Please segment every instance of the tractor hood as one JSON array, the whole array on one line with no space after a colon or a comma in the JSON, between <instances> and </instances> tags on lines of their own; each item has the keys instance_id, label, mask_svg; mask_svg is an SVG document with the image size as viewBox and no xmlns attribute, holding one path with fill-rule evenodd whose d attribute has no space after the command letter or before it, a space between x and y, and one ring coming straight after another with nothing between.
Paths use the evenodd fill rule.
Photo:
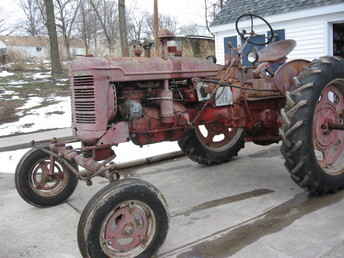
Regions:
<instances>
[{"instance_id":1,"label":"tractor hood","mask_svg":"<svg viewBox=\"0 0 344 258\"><path fill-rule=\"evenodd\" d=\"M71 70L72 76L76 76L101 73L108 76L111 81L131 81L154 80L177 79L184 79L198 77L204 77L215 76L223 67L223 66L211 63L207 60L198 58L180 57L170 57L166 59L158 57L144 58L146 57L118 58L106 58L84 57L80 57L72 62Z\"/></svg>"}]
</instances>

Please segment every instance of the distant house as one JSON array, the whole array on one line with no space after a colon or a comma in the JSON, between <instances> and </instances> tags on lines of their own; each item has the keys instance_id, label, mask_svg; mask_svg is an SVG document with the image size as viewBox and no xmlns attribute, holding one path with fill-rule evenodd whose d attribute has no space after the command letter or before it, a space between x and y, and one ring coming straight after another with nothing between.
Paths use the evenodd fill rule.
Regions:
<instances>
[{"instance_id":1,"label":"distant house","mask_svg":"<svg viewBox=\"0 0 344 258\"><path fill-rule=\"evenodd\" d=\"M225 54L229 52L228 45L229 41L235 46L239 45L240 39L237 35L235 28L235 22L238 17L245 13L251 13L262 16L269 22L275 30L276 40L289 39L293 39L297 41L297 46L294 51L290 54L290 58L303 58L311 60L320 56L329 55L340 55L344 57L344 0L234 0L228 0L223 9L216 17L212 26L212 30L216 36L216 55L219 63L224 63ZM257 23L256 33L260 34L260 40L263 41L268 34L267 27ZM249 27L243 29L249 30ZM248 46L249 49L254 46ZM243 26L250 26L248 24Z\"/></svg>"},{"instance_id":2,"label":"distant house","mask_svg":"<svg viewBox=\"0 0 344 258\"><path fill-rule=\"evenodd\" d=\"M49 41L47 37L42 37L20 36L0 36L0 40L6 47L8 51L14 51L19 52L26 57L31 58L37 58L44 59L49 58ZM71 42L71 52L72 56L85 55L86 51L82 40L72 39ZM63 42L63 40L59 40L59 46L63 57L67 56L65 48Z\"/></svg>"},{"instance_id":3,"label":"distant house","mask_svg":"<svg viewBox=\"0 0 344 258\"><path fill-rule=\"evenodd\" d=\"M180 35L176 36L169 37L169 41L167 44L169 52L173 55L177 55L185 57L189 57L206 58L210 56L215 56L215 43L214 38L206 36L191 35L185 36ZM141 55L144 55L144 51L142 47L144 43L140 42L133 41L130 45L130 55L134 56L136 51L140 48ZM150 48L151 46L151 55L154 56L156 55L155 50L154 52L155 46L154 41L151 41Z\"/></svg>"},{"instance_id":4,"label":"distant house","mask_svg":"<svg viewBox=\"0 0 344 258\"><path fill-rule=\"evenodd\" d=\"M189 57L194 57L205 58L209 56L214 56L215 54L215 42L213 38L212 37L192 35L187 35L189 36L176 36L176 41L177 45L181 48L182 54L182 56Z\"/></svg>"}]
</instances>

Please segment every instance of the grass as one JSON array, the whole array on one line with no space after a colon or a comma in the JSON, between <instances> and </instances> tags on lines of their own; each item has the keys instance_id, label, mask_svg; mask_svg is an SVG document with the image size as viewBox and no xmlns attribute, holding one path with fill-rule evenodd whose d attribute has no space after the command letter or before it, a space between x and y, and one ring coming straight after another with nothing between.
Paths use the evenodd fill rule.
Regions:
<instances>
[{"instance_id":1,"label":"grass","mask_svg":"<svg viewBox=\"0 0 344 258\"><path fill-rule=\"evenodd\" d=\"M42 73L42 70L37 72L15 72L14 75L0 78L0 124L17 121L21 117L26 115L31 110L58 103L57 101L52 100L53 97L62 96L70 96L70 88L69 81L66 82L67 76L64 76L55 80L48 78L35 80L31 77L36 73ZM17 113L21 106L23 106L29 97L39 97L43 98L42 103L30 109L24 110L20 116ZM1 94L2 90L10 91L10 94ZM17 96L18 99L12 99L13 96ZM16 85L12 83L20 82ZM48 97L50 99L43 99Z\"/></svg>"},{"instance_id":2,"label":"grass","mask_svg":"<svg viewBox=\"0 0 344 258\"><path fill-rule=\"evenodd\" d=\"M16 109L23 105L26 102L23 100L0 100L0 125L4 123L11 122L13 122L19 120L20 116L17 115L17 111Z\"/></svg>"}]
</instances>

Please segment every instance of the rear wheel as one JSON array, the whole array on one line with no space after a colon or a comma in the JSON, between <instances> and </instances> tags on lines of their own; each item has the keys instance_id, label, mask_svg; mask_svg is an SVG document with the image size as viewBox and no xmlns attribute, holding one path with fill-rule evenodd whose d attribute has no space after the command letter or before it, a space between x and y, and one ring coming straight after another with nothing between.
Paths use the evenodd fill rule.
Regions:
<instances>
[{"instance_id":1,"label":"rear wheel","mask_svg":"<svg viewBox=\"0 0 344 258\"><path fill-rule=\"evenodd\" d=\"M141 180L135 179L127 179L122 181L113 183L107 186L97 193L88 203L81 216L78 227L78 242L80 251L83 257L97 258L108 257L116 257L129 258L138 257L142 258L151 257L155 254L163 243L167 235L168 229L168 218L167 205L160 192L152 185Z\"/></svg>"},{"instance_id":2,"label":"rear wheel","mask_svg":"<svg viewBox=\"0 0 344 258\"><path fill-rule=\"evenodd\" d=\"M244 147L244 130L240 128L229 128L219 124L200 125L194 129L189 131L183 139L178 142L181 149L190 159L201 164L208 165L219 164L231 160L235 156L237 156L239 151Z\"/></svg>"},{"instance_id":3,"label":"rear wheel","mask_svg":"<svg viewBox=\"0 0 344 258\"><path fill-rule=\"evenodd\" d=\"M314 194L324 194L337 191L344 187L344 131L339 129L344 129L344 59L336 57L324 57L317 60L313 61L312 65L299 75L296 80L298 85L294 91L287 93L287 105L282 111L282 115L284 122L281 132L283 143L281 150L286 160L285 164L290 173L293 180L299 185Z\"/></svg>"}]
</instances>

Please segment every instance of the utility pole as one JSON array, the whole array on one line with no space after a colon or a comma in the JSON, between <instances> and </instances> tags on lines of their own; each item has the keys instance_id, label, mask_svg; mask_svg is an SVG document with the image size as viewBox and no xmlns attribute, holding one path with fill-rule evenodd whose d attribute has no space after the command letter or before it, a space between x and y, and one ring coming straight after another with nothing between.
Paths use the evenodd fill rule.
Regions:
<instances>
[{"instance_id":1,"label":"utility pole","mask_svg":"<svg viewBox=\"0 0 344 258\"><path fill-rule=\"evenodd\" d=\"M121 47L122 55L123 57L127 57L129 56L128 37L126 19L126 15L125 0L120 0L118 1L119 17L119 23L120 35Z\"/></svg>"},{"instance_id":2,"label":"utility pole","mask_svg":"<svg viewBox=\"0 0 344 258\"><path fill-rule=\"evenodd\" d=\"M213 22L215 20L216 14L216 8L217 6L214 2L213 7Z\"/></svg>"},{"instance_id":3,"label":"utility pole","mask_svg":"<svg viewBox=\"0 0 344 258\"><path fill-rule=\"evenodd\" d=\"M160 48L159 33L159 13L158 4L158 0L154 0L154 31L155 43L155 47L156 55L159 55Z\"/></svg>"},{"instance_id":4,"label":"utility pole","mask_svg":"<svg viewBox=\"0 0 344 258\"><path fill-rule=\"evenodd\" d=\"M46 24L48 32L49 37L50 49L50 53L52 70L52 74L54 75L58 75L63 73L62 67L60 59L58 41L56 27L55 19L54 6L53 0L44 0L45 8L46 10L47 24Z\"/></svg>"}]
</instances>

